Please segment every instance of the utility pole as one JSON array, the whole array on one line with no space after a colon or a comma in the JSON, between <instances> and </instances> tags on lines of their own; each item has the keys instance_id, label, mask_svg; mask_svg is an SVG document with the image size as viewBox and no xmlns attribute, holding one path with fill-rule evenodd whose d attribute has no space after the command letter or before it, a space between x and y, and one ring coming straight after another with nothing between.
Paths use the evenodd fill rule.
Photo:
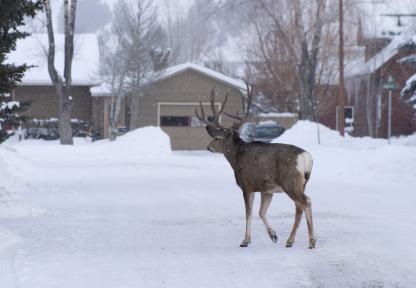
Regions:
<instances>
[{"instance_id":1,"label":"utility pole","mask_svg":"<svg viewBox=\"0 0 416 288\"><path fill-rule=\"evenodd\" d=\"M344 136L345 122L344 108L345 104L344 85L344 48L343 15L343 0L339 0L339 99L338 112L339 110L338 117L338 122L339 132L341 136Z\"/></svg>"}]
</instances>

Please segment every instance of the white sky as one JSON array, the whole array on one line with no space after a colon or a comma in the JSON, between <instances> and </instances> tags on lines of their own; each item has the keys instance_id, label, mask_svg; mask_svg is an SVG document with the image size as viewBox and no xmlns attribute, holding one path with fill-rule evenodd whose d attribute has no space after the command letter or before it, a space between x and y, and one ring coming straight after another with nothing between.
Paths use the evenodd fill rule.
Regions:
<instances>
[{"instance_id":1,"label":"white sky","mask_svg":"<svg viewBox=\"0 0 416 288\"><path fill-rule=\"evenodd\" d=\"M172 10L172 17L176 14L186 13L191 6L193 4L194 0L153 0L155 4L158 8L159 13L161 14L160 16L161 20L164 20L166 16L167 12L167 7L171 6L170 7ZM103 0L101 1L105 2L111 7L119 0Z\"/></svg>"}]
</instances>

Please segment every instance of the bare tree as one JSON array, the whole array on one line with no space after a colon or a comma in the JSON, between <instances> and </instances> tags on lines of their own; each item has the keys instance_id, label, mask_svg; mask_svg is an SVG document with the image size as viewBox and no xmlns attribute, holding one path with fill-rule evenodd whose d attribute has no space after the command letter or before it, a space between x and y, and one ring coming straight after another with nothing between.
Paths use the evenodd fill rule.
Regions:
<instances>
[{"instance_id":1,"label":"bare tree","mask_svg":"<svg viewBox=\"0 0 416 288\"><path fill-rule=\"evenodd\" d=\"M93 33L102 28L111 21L111 13L110 9L107 4L103 1L99 0L78 0L77 7L76 16L77 20L75 26L75 33ZM63 21L58 21L58 32L62 34L65 30L65 27ZM64 18L65 11L64 7L61 6L58 17L59 20Z\"/></svg>"},{"instance_id":2,"label":"bare tree","mask_svg":"<svg viewBox=\"0 0 416 288\"><path fill-rule=\"evenodd\" d=\"M118 38L116 38L113 34L104 32L99 36L100 58L101 63L100 68L101 77L104 81L104 85L108 85L111 92L110 112L109 119L109 137L110 141L114 141L117 137L119 116L121 108L121 104L124 97L124 84L127 71L126 57L124 57L122 48Z\"/></svg>"},{"instance_id":3,"label":"bare tree","mask_svg":"<svg viewBox=\"0 0 416 288\"><path fill-rule=\"evenodd\" d=\"M64 145L73 145L71 121L71 88L72 76L71 78L72 63L74 52L74 28L75 26L76 0L64 0L64 26L65 24L64 72L63 78L59 74L55 67L55 44L54 31L52 21L52 13L50 0L44 0L48 38L49 39L48 62L48 69L51 80L56 90L59 101L59 125L60 143Z\"/></svg>"},{"instance_id":4,"label":"bare tree","mask_svg":"<svg viewBox=\"0 0 416 288\"><path fill-rule=\"evenodd\" d=\"M322 46L324 39L324 25L331 21L328 5L328 0L316 0L312 1L296 0L291 1L285 0L272 1L268 0L257 0L253 7L254 14L253 29L255 33L254 48L249 50L251 58L248 62L254 66L254 71L266 71L265 77L260 75L264 82L270 86L265 88L273 92L279 106L294 112L298 112L303 119L316 120L315 110L316 102L315 95L319 70L322 66L319 60L322 50Z\"/></svg>"},{"instance_id":5,"label":"bare tree","mask_svg":"<svg viewBox=\"0 0 416 288\"><path fill-rule=\"evenodd\" d=\"M110 139L114 140L116 136L121 103L123 98L129 103L130 109L130 130L137 128L139 98L142 93L142 87L147 78L154 76L154 68L161 69L167 65L169 56L169 52L164 53L162 49L165 44L165 33L160 24L157 17L157 11L151 0L123 0L116 3L114 10L114 20L110 29L104 32L100 38L100 45L102 60L101 73L105 81L109 84L112 94L110 112Z\"/></svg>"}]
</instances>

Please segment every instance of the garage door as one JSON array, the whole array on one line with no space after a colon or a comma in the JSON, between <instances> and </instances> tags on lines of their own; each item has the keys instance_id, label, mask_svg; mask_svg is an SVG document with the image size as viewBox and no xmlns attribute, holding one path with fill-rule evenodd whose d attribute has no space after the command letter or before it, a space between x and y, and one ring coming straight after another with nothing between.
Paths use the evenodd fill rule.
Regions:
<instances>
[{"instance_id":1,"label":"garage door","mask_svg":"<svg viewBox=\"0 0 416 288\"><path fill-rule=\"evenodd\" d=\"M158 124L170 137L172 149L177 150L205 150L211 138L207 134L204 125L199 121L195 115L195 109L199 108L199 103L158 103ZM203 103L203 106L208 117L212 115L209 103ZM217 109L220 107L220 103L216 103Z\"/></svg>"}]
</instances>

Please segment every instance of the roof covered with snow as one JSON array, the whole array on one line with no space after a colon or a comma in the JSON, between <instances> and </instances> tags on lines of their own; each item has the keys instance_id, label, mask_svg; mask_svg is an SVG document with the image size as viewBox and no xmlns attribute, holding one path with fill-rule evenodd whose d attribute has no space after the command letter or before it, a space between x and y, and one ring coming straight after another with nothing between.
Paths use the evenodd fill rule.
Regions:
<instances>
[{"instance_id":1,"label":"roof covered with snow","mask_svg":"<svg viewBox=\"0 0 416 288\"><path fill-rule=\"evenodd\" d=\"M107 97L112 95L111 91L111 87L109 84L105 83L101 83L101 84L90 88L91 95L94 97Z\"/></svg>"},{"instance_id":2,"label":"roof covered with snow","mask_svg":"<svg viewBox=\"0 0 416 288\"><path fill-rule=\"evenodd\" d=\"M244 81L227 76L221 73L206 67L196 64L188 62L189 63L185 63L170 67L154 75L154 77L150 77L151 80L145 84L149 84L170 78L187 71L194 71L207 77L218 81L238 89L245 91L246 89L246 85Z\"/></svg>"},{"instance_id":3,"label":"roof covered with snow","mask_svg":"<svg viewBox=\"0 0 416 288\"><path fill-rule=\"evenodd\" d=\"M351 65L347 66L346 71L346 77L350 77L370 74L374 72L383 66L387 62L396 55L398 51L400 46L408 42L412 42L416 43L416 34L411 35L407 34L406 35L402 35L394 37L389 44L373 57L366 62L362 61L357 61L356 63L352 62Z\"/></svg>"},{"instance_id":4,"label":"roof covered with snow","mask_svg":"<svg viewBox=\"0 0 416 288\"><path fill-rule=\"evenodd\" d=\"M211 79L216 80L225 84L229 86L233 87L242 91L246 91L246 85L244 81L227 76L221 73L206 67L197 64L191 63L186 63L173 66L168 68L164 70L146 75L145 80L143 84L144 86L173 77L179 74L183 73L187 71L194 71ZM103 82L101 85L91 88L91 92L92 96L97 97L103 97L111 95L111 86Z\"/></svg>"},{"instance_id":5,"label":"roof covered with snow","mask_svg":"<svg viewBox=\"0 0 416 288\"><path fill-rule=\"evenodd\" d=\"M33 34L27 38L18 40L16 46L16 50L9 54L7 58L7 63L13 63L19 65L24 63L35 66L29 69L25 74L22 80L22 85L51 85L51 81L49 76L47 62L48 40L47 34ZM99 52L97 36L94 34L77 34L74 38L74 56L72 66L72 81L73 85L91 86L98 84ZM55 34L56 53L55 58L55 66L59 73L63 76L64 60L64 34Z\"/></svg>"}]
</instances>

